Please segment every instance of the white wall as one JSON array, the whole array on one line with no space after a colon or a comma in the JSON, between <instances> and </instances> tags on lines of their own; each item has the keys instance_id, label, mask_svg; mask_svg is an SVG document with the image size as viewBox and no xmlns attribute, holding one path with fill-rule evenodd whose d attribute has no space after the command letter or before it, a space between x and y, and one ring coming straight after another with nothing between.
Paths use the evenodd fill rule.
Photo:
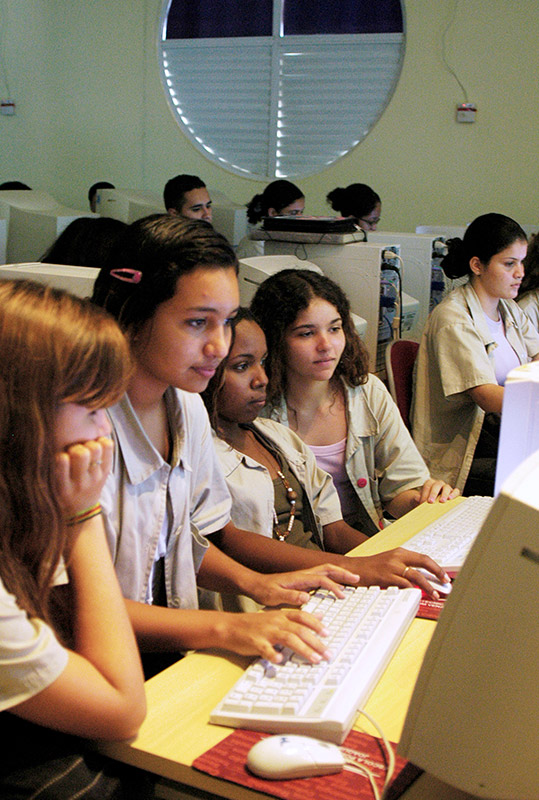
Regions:
<instances>
[{"instance_id":1,"label":"white wall","mask_svg":"<svg viewBox=\"0 0 539 800\"><path fill-rule=\"evenodd\" d=\"M406 0L407 36L404 66L397 89L385 113L363 142L337 164L317 175L295 180L305 190L309 213L328 213L324 198L333 187L359 180L371 184L383 197L382 229L413 230L417 223L463 223L488 210L500 211L527 223L538 221L537 196L539 173L537 154L539 50L539 5L536 0L468 0L457 4L455 20L447 35L447 57L479 109L476 124L464 125L455 123L455 105L463 100L462 91L442 61L441 38L457 0ZM0 0L1 53L17 109L15 117L0 117L1 166L0 180L17 179L50 191L67 204L86 208L86 190L96 180L109 180L119 186L160 192L167 179L178 172L193 172L239 202L245 202L264 185L231 174L210 163L183 135L170 112L160 81L157 57L157 22L162 2L155 0Z\"/></svg>"}]
</instances>

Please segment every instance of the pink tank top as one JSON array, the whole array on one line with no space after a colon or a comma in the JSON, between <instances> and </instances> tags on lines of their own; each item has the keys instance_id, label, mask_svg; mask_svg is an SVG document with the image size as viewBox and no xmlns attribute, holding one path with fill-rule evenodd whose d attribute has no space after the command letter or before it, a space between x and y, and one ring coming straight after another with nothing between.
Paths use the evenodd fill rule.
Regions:
<instances>
[{"instance_id":1,"label":"pink tank top","mask_svg":"<svg viewBox=\"0 0 539 800\"><path fill-rule=\"evenodd\" d=\"M346 437L335 444L320 446L308 445L315 456L318 466L332 476L340 501L344 520L355 514L358 504L358 498L347 474L345 465L346 445Z\"/></svg>"}]
</instances>

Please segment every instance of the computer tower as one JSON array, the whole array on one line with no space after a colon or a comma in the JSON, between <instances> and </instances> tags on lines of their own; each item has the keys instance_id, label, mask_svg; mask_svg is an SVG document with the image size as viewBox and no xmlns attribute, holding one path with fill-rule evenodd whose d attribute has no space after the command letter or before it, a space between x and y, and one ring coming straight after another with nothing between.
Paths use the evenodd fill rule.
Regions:
<instances>
[{"instance_id":1,"label":"computer tower","mask_svg":"<svg viewBox=\"0 0 539 800\"><path fill-rule=\"evenodd\" d=\"M402 337L419 341L429 312L443 299L446 283L440 263L447 250L444 237L439 235L391 232L368 232L366 240L370 243L393 245L398 245L401 258L402 283L403 291L418 300L418 311L416 324L403 330Z\"/></svg>"}]
</instances>

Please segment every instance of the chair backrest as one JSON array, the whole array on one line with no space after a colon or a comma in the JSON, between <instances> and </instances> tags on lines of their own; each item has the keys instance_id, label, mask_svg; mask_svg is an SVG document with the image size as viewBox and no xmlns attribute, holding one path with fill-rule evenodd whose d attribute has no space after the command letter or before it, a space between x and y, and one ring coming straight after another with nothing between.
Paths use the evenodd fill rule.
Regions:
<instances>
[{"instance_id":1,"label":"chair backrest","mask_svg":"<svg viewBox=\"0 0 539 800\"><path fill-rule=\"evenodd\" d=\"M409 417L412 397L413 373L414 364L419 346L418 342L402 339L390 341L386 349L385 355L388 384L389 390L398 407L404 422L410 431L411 426Z\"/></svg>"}]
</instances>

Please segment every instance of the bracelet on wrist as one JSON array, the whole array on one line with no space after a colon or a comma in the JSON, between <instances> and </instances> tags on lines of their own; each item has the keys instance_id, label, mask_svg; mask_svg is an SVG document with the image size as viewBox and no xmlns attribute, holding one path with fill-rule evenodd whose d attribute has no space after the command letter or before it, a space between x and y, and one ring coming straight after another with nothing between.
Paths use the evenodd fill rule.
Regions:
<instances>
[{"instance_id":1,"label":"bracelet on wrist","mask_svg":"<svg viewBox=\"0 0 539 800\"><path fill-rule=\"evenodd\" d=\"M66 526L73 526L84 522L102 513L101 503L97 503L89 507L66 519Z\"/></svg>"}]
</instances>

